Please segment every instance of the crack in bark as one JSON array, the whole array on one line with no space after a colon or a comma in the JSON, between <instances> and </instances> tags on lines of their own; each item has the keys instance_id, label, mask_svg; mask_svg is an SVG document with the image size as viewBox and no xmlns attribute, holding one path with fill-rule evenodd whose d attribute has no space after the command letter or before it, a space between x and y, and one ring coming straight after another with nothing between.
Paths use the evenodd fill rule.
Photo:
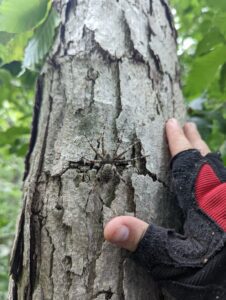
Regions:
<instances>
[{"instance_id":1,"label":"crack in bark","mask_svg":"<svg viewBox=\"0 0 226 300\"><path fill-rule=\"evenodd\" d=\"M49 278L51 281L51 294L53 299L54 290L54 288L53 275L52 277L53 273L53 264L54 256L55 248L54 244L52 240L52 238L49 231L45 225L45 229L51 245L52 245L52 248L50 258L50 267Z\"/></svg>"},{"instance_id":2,"label":"crack in bark","mask_svg":"<svg viewBox=\"0 0 226 300\"><path fill-rule=\"evenodd\" d=\"M158 75L162 76L164 73L163 74L163 69L161 63L161 62L158 55L155 54L153 50L152 50L150 45L152 38L152 36L157 36L151 27L151 25L149 21L148 32L148 41L149 39L148 51L151 58L153 59L156 70ZM151 80L152 81L152 85L153 91L155 88L154 79L156 78L151 78L150 73L150 64L148 63L149 72L148 76ZM158 79L157 81L159 81Z\"/></svg>"},{"instance_id":3,"label":"crack in bark","mask_svg":"<svg viewBox=\"0 0 226 300\"><path fill-rule=\"evenodd\" d=\"M124 287L123 289L124 275L124 262L126 257L125 254L125 250L122 249L121 252L122 252L121 256L121 260L119 264L119 271L118 286L118 290L119 300L125 300Z\"/></svg>"},{"instance_id":4,"label":"crack in bark","mask_svg":"<svg viewBox=\"0 0 226 300\"><path fill-rule=\"evenodd\" d=\"M90 109L91 107L94 103L95 102L94 98L95 94L95 84L96 80L99 76L99 72L94 70L92 67L90 67L87 72L86 80L91 82L91 90L90 95L91 100L89 106Z\"/></svg>"},{"instance_id":5,"label":"crack in bark","mask_svg":"<svg viewBox=\"0 0 226 300\"><path fill-rule=\"evenodd\" d=\"M39 223L38 216L37 216L32 212L32 208L35 202L39 200L36 197L37 188L38 187L34 186L34 190L32 194L33 194L30 200L30 255L30 267L29 276L28 297L32 298L32 292L33 294L35 284L36 278L35 279L37 268L37 252L36 254L37 246L41 243L40 238L40 234L42 225L38 226L36 225ZM40 158L36 173L36 181L35 183L37 184L41 175L42 165L43 167L44 158L46 147L48 136L48 132L51 112L52 110L52 104L53 100L51 96L49 98L49 109L48 113L47 122L44 134L43 143L41 150ZM37 243L37 240L39 240L39 243Z\"/></svg>"},{"instance_id":6,"label":"crack in bark","mask_svg":"<svg viewBox=\"0 0 226 300\"><path fill-rule=\"evenodd\" d=\"M164 187L169 188L165 182L154 173L147 169L146 164L146 157L142 156L141 149L142 151L142 144L140 140L139 140L140 142L135 144L134 150L134 154L133 155L137 157L142 157L136 162L136 166L138 170L139 174L147 175L152 178L153 182L157 181L157 182L161 183ZM138 139L135 133L134 137L136 141Z\"/></svg>"},{"instance_id":7,"label":"crack in bark","mask_svg":"<svg viewBox=\"0 0 226 300\"><path fill-rule=\"evenodd\" d=\"M123 109L122 110L121 92L121 87L120 70L120 65L119 67L120 62L119 60L116 64L115 72L116 80L116 115L113 127L113 132L115 139L116 143L117 142L119 141L119 137L117 124L117 120L119 117Z\"/></svg>"},{"instance_id":8,"label":"crack in bark","mask_svg":"<svg viewBox=\"0 0 226 300\"><path fill-rule=\"evenodd\" d=\"M163 108L164 106L162 102L161 101L159 94L157 92L156 96L157 102L156 107L157 113L158 115L162 114L164 117L164 112Z\"/></svg>"},{"instance_id":9,"label":"crack in bark","mask_svg":"<svg viewBox=\"0 0 226 300\"><path fill-rule=\"evenodd\" d=\"M122 107L121 94L121 87L120 70L120 65L119 67L120 61L118 61L116 65L116 84L117 82L116 87L116 120L118 119L122 111Z\"/></svg>"},{"instance_id":10,"label":"crack in bark","mask_svg":"<svg viewBox=\"0 0 226 300\"><path fill-rule=\"evenodd\" d=\"M127 188L128 186L127 193L127 201L128 209L127 207L128 212L136 212L136 202L134 200L135 191L133 185L132 186L131 176L129 179L129 182L127 182Z\"/></svg>"},{"instance_id":11,"label":"crack in bark","mask_svg":"<svg viewBox=\"0 0 226 300\"><path fill-rule=\"evenodd\" d=\"M33 118L31 127L32 127L30 140L28 153L26 154L25 161L25 169L23 179L24 182L27 177L30 169L30 160L31 154L34 148L36 142L38 130L38 124L40 112L40 108L42 103L42 96L43 90L44 74L37 79L36 87L35 100L35 102L33 112Z\"/></svg>"},{"instance_id":12,"label":"crack in bark","mask_svg":"<svg viewBox=\"0 0 226 300\"><path fill-rule=\"evenodd\" d=\"M154 182L156 181L162 184L165 188L169 189L169 187L162 179L157 176L157 174L150 172L147 168L146 171L146 175L147 175L152 178Z\"/></svg>"},{"instance_id":13,"label":"crack in bark","mask_svg":"<svg viewBox=\"0 0 226 300\"><path fill-rule=\"evenodd\" d=\"M91 33L92 48L90 54L97 52L98 53L101 55L104 61L111 64L111 63L116 62L120 59L115 56L114 56L106 49L102 48L102 47L96 39L95 36L95 31L90 29L85 26L84 27L84 32L87 33L85 32Z\"/></svg>"},{"instance_id":14,"label":"crack in bark","mask_svg":"<svg viewBox=\"0 0 226 300\"><path fill-rule=\"evenodd\" d=\"M127 39L127 45L129 50L130 56L129 58L132 59L133 62L139 63L143 63L145 64L146 62L142 54L136 49L133 41L131 35L131 30L126 18L125 13L123 13L124 24L125 28L125 35Z\"/></svg>"},{"instance_id":15,"label":"crack in bark","mask_svg":"<svg viewBox=\"0 0 226 300\"><path fill-rule=\"evenodd\" d=\"M174 83L171 75L167 72L164 73L168 76L170 83L172 93L171 96L173 100L172 101L172 107L173 117L175 117L176 109L176 100L174 96Z\"/></svg>"},{"instance_id":16,"label":"crack in bark","mask_svg":"<svg viewBox=\"0 0 226 300\"><path fill-rule=\"evenodd\" d=\"M151 77L151 67L149 63L149 62L146 63L147 71L147 75L149 79L151 82L152 89L154 92L155 88L155 84L154 79L155 78Z\"/></svg>"},{"instance_id":17,"label":"crack in bark","mask_svg":"<svg viewBox=\"0 0 226 300\"><path fill-rule=\"evenodd\" d=\"M165 1L166 0L160 0L160 1L162 4L165 10L165 12L166 18L168 22L172 32L172 34L173 35L175 42L177 38L177 31L175 30L173 18L171 11L168 5Z\"/></svg>"},{"instance_id":18,"label":"crack in bark","mask_svg":"<svg viewBox=\"0 0 226 300\"><path fill-rule=\"evenodd\" d=\"M39 164L37 170L37 179L36 183L37 183L39 178L41 174L42 169L44 160L45 152L47 144L48 136L49 126L51 113L52 111L53 98L50 95L49 97L49 108L47 120L44 136L43 141L43 143L40 156Z\"/></svg>"},{"instance_id":19,"label":"crack in bark","mask_svg":"<svg viewBox=\"0 0 226 300\"><path fill-rule=\"evenodd\" d=\"M14 281L15 282L16 289L17 291L17 285L16 283L19 281L23 264L23 260L24 240L24 235L23 235L25 216L25 207L26 199L25 197L24 203L24 207L22 208L22 212L20 218L18 226L18 232L14 244L11 256L10 265L10 274L11 274Z\"/></svg>"},{"instance_id":20,"label":"crack in bark","mask_svg":"<svg viewBox=\"0 0 226 300\"><path fill-rule=\"evenodd\" d=\"M37 215L31 215L30 220L30 260L29 289L29 296L28 294L29 299L32 299L32 295L34 291L35 287L36 282L37 283L39 275L37 271L38 269L38 257L40 257L40 255L41 249L40 251L41 243L41 236L40 234L42 226L39 219Z\"/></svg>"},{"instance_id":21,"label":"crack in bark","mask_svg":"<svg viewBox=\"0 0 226 300\"><path fill-rule=\"evenodd\" d=\"M69 0L69 2L67 4L65 11L65 23L68 21L70 12L72 12L75 7L76 9L76 7L78 4L78 0Z\"/></svg>"},{"instance_id":22,"label":"crack in bark","mask_svg":"<svg viewBox=\"0 0 226 300\"><path fill-rule=\"evenodd\" d=\"M161 62L158 55L154 53L154 52L151 48L149 43L149 52L154 61L156 68L159 73L159 74L163 75L163 69L161 63Z\"/></svg>"},{"instance_id":23,"label":"crack in bark","mask_svg":"<svg viewBox=\"0 0 226 300\"><path fill-rule=\"evenodd\" d=\"M93 296L94 297L93 300L94 300L100 295L104 294L105 296L105 300L107 300L111 299L114 294L111 290L112 289L110 289L106 291L104 290L100 291Z\"/></svg>"},{"instance_id":24,"label":"crack in bark","mask_svg":"<svg viewBox=\"0 0 226 300\"><path fill-rule=\"evenodd\" d=\"M17 285L14 281L12 284L13 284L12 291L13 300L18 300L18 290Z\"/></svg>"},{"instance_id":25,"label":"crack in bark","mask_svg":"<svg viewBox=\"0 0 226 300\"><path fill-rule=\"evenodd\" d=\"M153 12L153 0L149 0L149 12L151 16Z\"/></svg>"},{"instance_id":26,"label":"crack in bark","mask_svg":"<svg viewBox=\"0 0 226 300\"><path fill-rule=\"evenodd\" d=\"M70 0L64 5L66 6L65 9L64 18L64 22L61 22L60 33L60 45L64 50L64 55L66 56L68 45L66 42L65 37L65 27L68 20L70 14L77 5L77 0Z\"/></svg>"}]
</instances>

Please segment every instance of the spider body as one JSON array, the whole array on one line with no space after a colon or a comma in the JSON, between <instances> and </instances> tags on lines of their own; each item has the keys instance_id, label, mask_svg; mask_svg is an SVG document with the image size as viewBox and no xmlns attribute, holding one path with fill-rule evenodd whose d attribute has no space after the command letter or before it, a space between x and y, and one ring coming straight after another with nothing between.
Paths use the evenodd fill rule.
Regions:
<instances>
[{"instance_id":1,"label":"spider body","mask_svg":"<svg viewBox=\"0 0 226 300\"><path fill-rule=\"evenodd\" d=\"M98 173L98 177L101 182L106 183L113 179L113 178L115 174L115 170L114 165L107 163L108 164L103 164Z\"/></svg>"},{"instance_id":2,"label":"spider body","mask_svg":"<svg viewBox=\"0 0 226 300\"><path fill-rule=\"evenodd\" d=\"M104 139L102 134L101 140L98 144L98 148L95 148L91 142L86 138L91 148L95 153L96 155L96 159L92 160L86 160L87 163L93 165L93 167L97 169L97 179L103 183L107 183L111 180L116 179L120 179L125 182L118 170L121 167L125 168L127 166L133 161L135 161L138 159L144 158L146 156L142 156L129 159L125 159L124 154L127 152L138 143L141 143L138 141L131 145L125 150L118 154L118 150L120 146L119 142L115 151L114 151L112 156L108 153L105 151L104 144ZM101 152L100 153L99 148L101 148Z\"/></svg>"}]
</instances>

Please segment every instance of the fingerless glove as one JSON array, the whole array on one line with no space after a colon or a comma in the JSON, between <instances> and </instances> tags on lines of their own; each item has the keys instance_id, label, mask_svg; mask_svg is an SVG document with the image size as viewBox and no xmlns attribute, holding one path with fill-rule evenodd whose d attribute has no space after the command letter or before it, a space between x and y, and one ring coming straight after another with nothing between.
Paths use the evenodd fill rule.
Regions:
<instances>
[{"instance_id":1,"label":"fingerless glove","mask_svg":"<svg viewBox=\"0 0 226 300\"><path fill-rule=\"evenodd\" d=\"M184 215L185 222L183 228L183 234L179 234L172 229L167 229L151 224L139 244L133 256L141 264L146 267L156 281L173 297L178 300L207 300L222 299L226 300L226 248L225 244L226 240L226 170L223 165L219 155L211 153L203 157L198 150L192 149L181 152L175 156L171 162L172 182L173 190Z\"/></svg>"}]
</instances>

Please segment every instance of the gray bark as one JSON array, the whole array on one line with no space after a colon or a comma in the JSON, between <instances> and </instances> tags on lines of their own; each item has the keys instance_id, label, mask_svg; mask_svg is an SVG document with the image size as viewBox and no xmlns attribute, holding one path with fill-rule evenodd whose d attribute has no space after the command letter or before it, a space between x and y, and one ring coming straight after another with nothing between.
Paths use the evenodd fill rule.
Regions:
<instances>
[{"instance_id":1,"label":"gray bark","mask_svg":"<svg viewBox=\"0 0 226 300\"><path fill-rule=\"evenodd\" d=\"M146 221L168 226L176 226L176 209L168 188L168 176L169 156L165 139L164 126L167 119L173 116L182 119L184 115L184 109L178 75L178 64L176 54L175 33L167 2L163 0L83 0L77 1L59 0L55 2L62 20L56 40L44 66L37 85L36 102L30 150L27 160L27 174L24 184L24 206L18 226L11 263L12 273L9 290L9 299L59 299L82 300L99 299L157 300L161 298L161 292L144 270L131 261L127 252L111 245L103 239L103 226L111 217L124 214L138 217ZM100 152L103 143L107 154L112 158L119 142L118 154L127 149L125 159L134 159L130 162L122 162L99 165L89 161L98 159L87 138Z\"/></svg>"}]
</instances>

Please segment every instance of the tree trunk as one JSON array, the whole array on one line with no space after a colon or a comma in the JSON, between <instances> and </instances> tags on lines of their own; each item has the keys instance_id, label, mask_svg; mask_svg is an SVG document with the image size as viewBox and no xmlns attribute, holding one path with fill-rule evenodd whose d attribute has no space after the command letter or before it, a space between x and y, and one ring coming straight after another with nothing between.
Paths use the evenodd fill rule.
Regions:
<instances>
[{"instance_id":1,"label":"tree trunk","mask_svg":"<svg viewBox=\"0 0 226 300\"><path fill-rule=\"evenodd\" d=\"M103 226L113 216L125 214L138 217L146 221L168 226L175 226L177 211L168 188L168 177L169 157L164 132L164 124L169 117L183 118L184 110L178 75L178 64L176 54L175 32L167 2L162 0L59 0L54 2L62 20L56 40L40 75L37 86L30 150L26 162L26 171L24 185L24 207L22 211L15 241L11 263L11 278L9 290L9 299L61 300L65 299L76 300L105 299L152 300L163 299L160 291L146 272L132 261L127 252L111 245L103 240ZM117 158L124 150L125 154Z\"/></svg>"}]
</instances>

